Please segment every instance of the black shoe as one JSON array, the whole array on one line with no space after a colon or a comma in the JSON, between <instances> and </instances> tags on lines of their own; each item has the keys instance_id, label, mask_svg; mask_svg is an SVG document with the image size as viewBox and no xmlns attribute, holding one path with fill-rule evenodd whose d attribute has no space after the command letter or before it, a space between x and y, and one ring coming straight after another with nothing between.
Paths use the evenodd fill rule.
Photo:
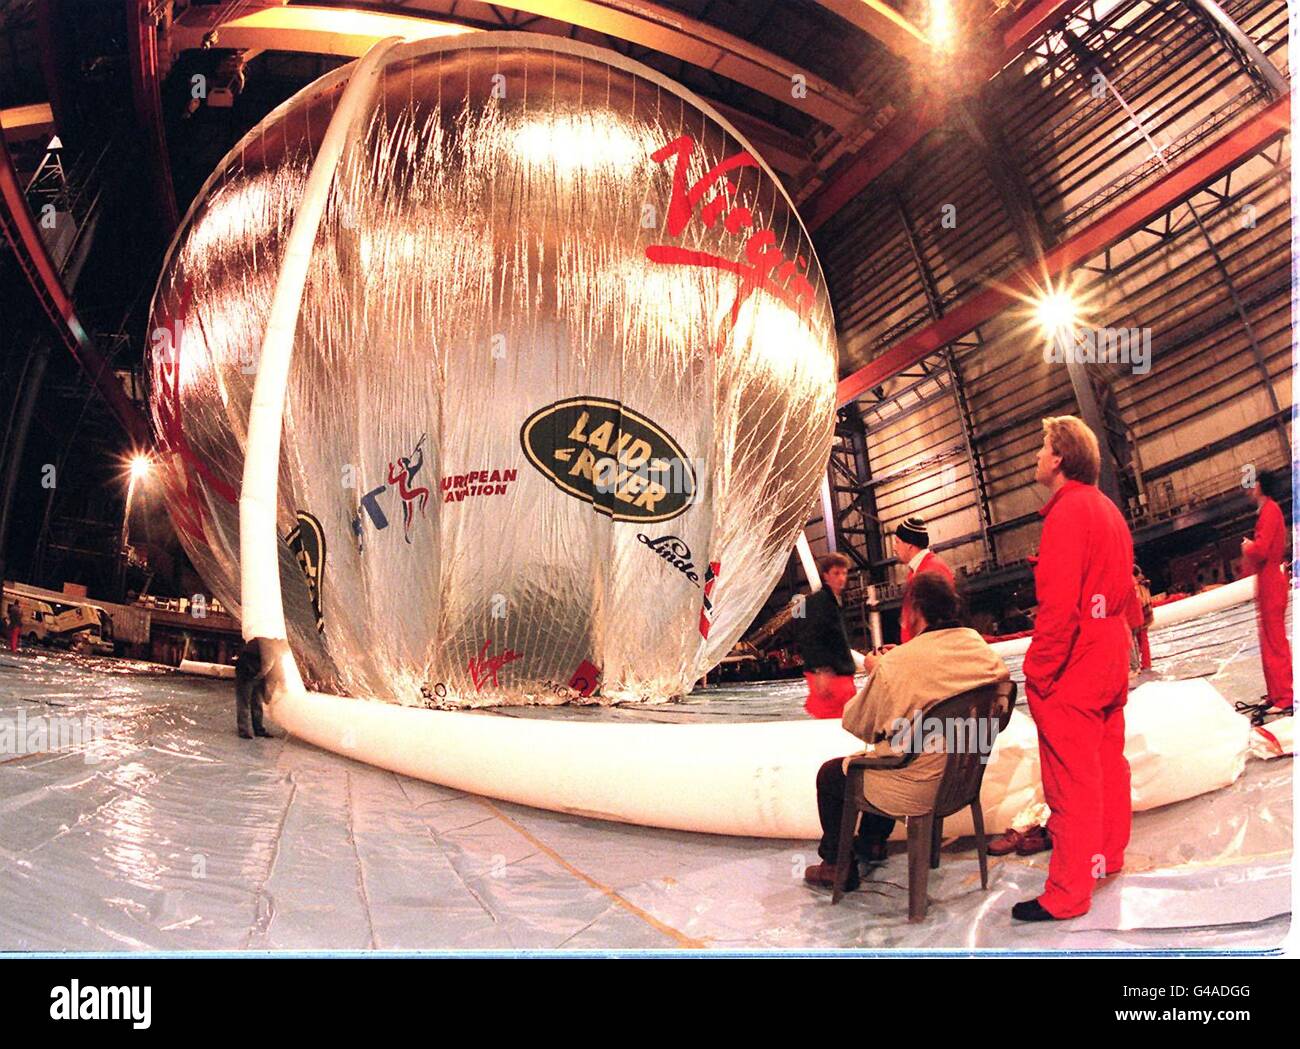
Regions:
<instances>
[{"instance_id":1,"label":"black shoe","mask_svg":"<svg viewBox=\"0 0 1300 1049\"><path fill-rule=\"evenodd\" d=\"M1247 717L1254 726L1262 724L1265 717L1271 706L1270 702L1267 697L1263 697L1259 702L1249 702L1239 701L1234 704L1235 711Z\"/></svg>"},{"instance_id":2,"label":"black shoe","mask_svg":"<svg viewBox=\"0 0 1300 1049\"><path fill-rule=\"evenodd\" d=\"M263 729L255 729L254 735L258 737L269 738L273 738L272 733L269 732Z\"/></svg>"},{"instance_id":3,"label":"black shoe","mask_svg":"<svg viewBox=\"0 0 1300 1049\"><path fill-rule=\"evenodd\" d=\"M1032 899L1015 904L1012 909L1012 918L1020 921L1031 922L1053 921L1061 920L1042 907L1037 899Z\"/></svg>"},{"instance_id":4,"label":"black shoe","mask_svg":"<svg viewBox=\"0 0 1300 1049\"><path fill-rule=\"evenodd\" d=\"M250 733L239 729L238 733L239 737L245 739L252 739L253 735Z\"/></svg>"},{"instance_id":5,"label":"black shoe","mask_svg":"<svg viewBox=\"0 0 1300 1049\"><path fill-rule=\"evenodd\" d=\"M866 865L877 865L885 863L888 859L887 840L875 838L868 840L859 839L854 841L854 855L856 860Z\"/></svg>"}]
</instances>

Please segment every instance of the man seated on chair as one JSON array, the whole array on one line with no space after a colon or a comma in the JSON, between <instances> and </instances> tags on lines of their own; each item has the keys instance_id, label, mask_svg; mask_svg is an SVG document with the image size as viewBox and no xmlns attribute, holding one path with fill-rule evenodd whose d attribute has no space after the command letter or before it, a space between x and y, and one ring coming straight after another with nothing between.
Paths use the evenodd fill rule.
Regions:
<instances>
[{"instance_id":1,"label":"man seated on chair","mask_svg":"<svg viewBox=\"0 0 1300 1049\"><path fill-rule=\"evenodd\" d=\"M908 611L911 640L886 652L865 684L845 708L842 727L870 745L859 754L888 755L902 723L909 722L935 704L969 690L1007 680L1011 675L1001 659L976 631L961 624L959 600L952 582L939 573L923 573L914 577ZM926 814L933 805L945 767L946 755L939 751L918 753L907 765L897 769L869 769L864 772L864 793L872 806L895 817ZM824 862L807 868L804 879L813 886L832 888L842 814L850 756L825 762L816 778L818 805L823 834L818 852ZM895 819L864 812L858 832L859 846L872 861L884 861L886 842L895 825ZM856 862L849 872L846 889L852 891L859 883Z\"/></svg>"}]
</instances>

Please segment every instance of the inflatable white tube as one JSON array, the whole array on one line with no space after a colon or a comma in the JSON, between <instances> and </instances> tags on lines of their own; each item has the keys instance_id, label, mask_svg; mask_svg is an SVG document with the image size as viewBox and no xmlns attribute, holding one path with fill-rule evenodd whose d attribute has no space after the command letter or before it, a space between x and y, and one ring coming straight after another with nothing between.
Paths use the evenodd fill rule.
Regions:
<instances>
[{"instance_id":1,"label":"inflatable white tube","mask_svg":"<svg viewBox=\"0 0 1300 1049\"><path fill-rule=\"evenodd\" d=\"M287 638L280 585L276 514L281 439L285 397L301 303L312 254L329 193L340 160L366 104L379 82L385 57L402 39L393 36L377 43L355 65L316 154L286 242L258 361L250 410L239 508L240 516L241 624L245 641L258 637L280 640ZM291 686L302 687L296 664L290 658L282 668Z\"/></svg>"},{"instance_id":2,"label":"inflatable white tube","mask_svg":"<svg viewBox=\"0 0 1300 1049\"><path fill-rule=\"evenodd\" d=\"M201 676L221 678L235 678L235 672L234 665L218 664L182 659L178 669L183 673Z\"/></svg>"},{"instance_id":3,"label":"inflatable white tube","mask_svg":"<svg viewBox=\"0 0 1300 1049\"><path fill-rule=\"evenodd\" d=\"M273 706L274 719L290 733L320 747L391 771L456 789L549 810L668 829L757 837L811 839L821 836L813 784L823 761L861 749L861 743L833 721L812 721L681 725L572 722L501 717L479 713L445 712L305 692L285 692ZM1129 701L1127 751L1133 774L1134 808L1155 808L1233 783L1244 767L1251 727L1206 681L1152 682L1134 691ZM1035 728L1028 717L1018 711L994 748L982 789L987 830L1002 830L1031 802L1042 799ZM945 821L945 835L972 834L969 810Z\"/></svg>"},{"instance_id":4,"label":"inflatable white tube","mask_svg":"<svg viewBox=\"0 0 1300 1049\"><path fill-rule=\"evenodd\" d=\"M1155 629L1179 623L1242 603L1253 600L1255 592L1255 576L1251 575L1222 586L1157 607L1153 609L1154 621L1151 628ZM1028 650L1031 638L1025 637L992 643L991 647L1002 657L1023 655Z\"/></svg>"},{"instance_id":5,"label":"inflatable white tube","mask_svg":"<svg viewBox=\"0 0 1300 1049\"><path fill-rule=\"evenodd\" d=\"M743 836L806 839L820 837L814 786L817 769L827 759L861 749L861 742L832 721L665 725L544 721L402 707L387 703L286 690L273 706L273 718L290 733L326 749L396 772L456 789L540 808L662 828ZM1126 710L1126 752L1132 771L1132 796L1135 810L1155 808L1227 786L1241 774L1249 748L1250 726L1207 681L1149 682L1132 691ZM1000 832L1031 803L1043 801L1035 726L1018 710L994 747L982 788L986 830ZM1253 599L1253 577L1156 609L1156 626L1167 626ZM973 834L968 811L945 820L945 835ZM994 645L1005 656L1013 645L1028 647L1028 638Z\"/></svg>"},{"instance_id":6,"label":"inflatable white tube","mask_svg":"<svg viewBox=\"0 0 1300 1049\"><path fill-rule=\"evenodd\" d=\"M805 532L801 532L796 540L796 550L806 577L811 593L816 593L821 587L821 579Z\"/></svg>"}]
</instances>

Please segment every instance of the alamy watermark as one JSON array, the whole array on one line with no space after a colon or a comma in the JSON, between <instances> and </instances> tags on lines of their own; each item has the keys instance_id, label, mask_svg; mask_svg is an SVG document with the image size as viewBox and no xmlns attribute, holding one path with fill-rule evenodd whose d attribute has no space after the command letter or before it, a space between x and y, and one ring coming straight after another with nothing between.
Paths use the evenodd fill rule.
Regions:
<instances>
[{"instance_id":1,"label":"alamy watermark","mask_svg":"<svg viewBox=\"0 0 1300 1049\"><path fill-rule=\"evenodd\" d=\"M1151 328L1114 328L1068 327L1057 331L1044 347L1043 356L1046 363L1123 364L1130 366L1134 374L1143 375L1149 373L1151 366Z\"/></svg>"},{"instance_id":2,"label":"alamy watermark","mask_svg":"<svg viewBox=\"0 0 1300 1049\"><path fill-rule=\"evenodd\" d=\"M0 758L59 752L81 752L86 764L96 764L100 759L100 744L108 737L107 722L95 716L76 717L50 716L28 717L25 710L19 709L16 716L0 716Z\"/></svg>"},{"instance_id":3,"label":"alamy watermark","mask_svg":"<svg viewBox=\"0 0 1300 1049\"><path fill-rule=\"evenodd\" d=\"M633 494L650 490L661 489L665 494L689 496L687 505L692 505L702 498L702 482L708 465L704 459L668 458L655 458L632 464L621 462L613 457L604 457L596 461L591 471L592 489L603 495L615 495L620 492Z\"/></svg>"},{"instance_id":4,"label":"alamy watermark","mask_svg":"<svg viewBox=\"0 0 1300 1049\"><path fill-rule=\"evenodd\" d=\"M918 708L910 718L898 717L891 724L890 747L896 753L915 753L977 754L982 764L987 764L1000 728L999 719L995 717L938 718L924 715Z\"/></svg>"}]
</instances>

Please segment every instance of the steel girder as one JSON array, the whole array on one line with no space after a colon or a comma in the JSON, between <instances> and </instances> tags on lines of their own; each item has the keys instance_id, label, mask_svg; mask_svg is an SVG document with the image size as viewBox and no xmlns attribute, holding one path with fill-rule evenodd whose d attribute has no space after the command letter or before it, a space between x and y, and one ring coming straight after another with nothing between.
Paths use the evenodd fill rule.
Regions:
<instances>
[{"instance_id":1,"label":"steel girder","mask_svg":"<svg viewBox=\"0 0 1300 1049\"><path fill-rule=\"evenodd\" d=\"M843 405L997 316L1003 310L1040 292L1050 282L1159 216L1246 159L1289 132L1290 100L1282 97L1177 166L1170 169L1166 176L1109 211L1072 236L1048 249L1040 263L1026 263L972 295L940 319L905 336L862 368L844 378L838 383L837 400Z\"/></svg>"}]
</instances>

